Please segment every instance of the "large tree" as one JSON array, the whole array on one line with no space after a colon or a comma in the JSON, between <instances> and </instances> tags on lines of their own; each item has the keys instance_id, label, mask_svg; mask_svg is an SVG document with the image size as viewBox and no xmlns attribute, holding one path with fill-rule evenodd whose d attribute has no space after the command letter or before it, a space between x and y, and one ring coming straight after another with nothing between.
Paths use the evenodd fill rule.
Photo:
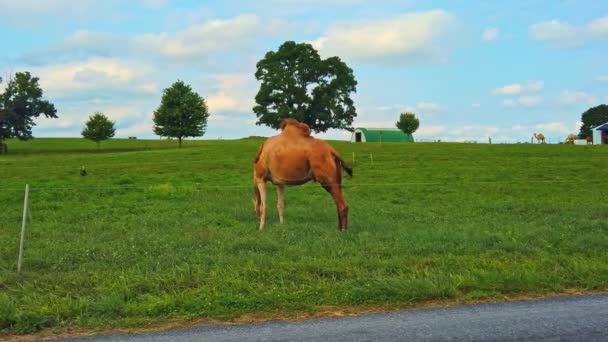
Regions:
<instances>
[{"instance_id":1,"label":"large tree","mask_svg":"<svg viewBox=\"0 0 608 342\"><path fill-rule=\"evenodd\" d=\"M203 136L207 127L208 109L204 99L191 89L191 87L179 79L171 87L164 90L160 106L154 113L154 133L160 136L173 137L179 139L179 147L181 147L183 138L188 137L192 137Z\"/></svg>"},{"instance_id":2,"label":"large tree","mask_svg":"<svg viewBox=\"0 0 608 342\"><path fill-rule=\"evenodd\" d=\"M608 122L608 105L603 104L595 107L590 108L582 114L581 118L582 124L579 134L579 138L584 139L584 138L592 136L592 130L593 128L605 123Z\"/></svg>"},{"instance_id":3,"label":"large tree","mask_svg":"<svg viewBox=\"0 0 608 342\"><path fill-rule=\"evenodd\" d=\"M102 112L96 112L89 117L81 134L85 138L96 142L99 150L101 141L114 137L116 129L115 128L115 123L109 120Z\"/></svg>"},{"instance_id":4,"label":"large tree","mask_svg":"<svg viewBox=\"0 0 608 342\"><path fill-rule=\"evenodd\" d=\"M396 127L400 130L407 134L411 134L415 132L419 127L420 122L419 121L416 117L414 113L407 112L405 113L401 113L400 116L399 121L396 122Z\"/></svg>"},{"instance_id":5,"label":"large tree","mask_svg":"<svg viewBox=\"0 0 608 342\"><path fill-rule=\"evenodd\" d=\"M5 90L0 93L0 153L6 150L5 139L13 138L17 138L21 140L27 140L32 138L32 127L35 126L34 119L44 114L47 118L57 118L56 110L53 104L43 99L43 92L38 83L40 78L30 76L32 75L28 72L18 72L12 77L8 79Z\"/></svg>"},{"instance_id":6,"label":"large tree","mask_svg":"<svg viewBox=\"0 0 608 342\"><path fill-rule=\"evenodd\" d=\"M258 119L256 124L269 126L277 129L284 118L294 118L309 125L314 132L324 132L331 128L352 130L352 123L356 113L355 105L349 94L356 92L357 83L352 70L338 57L331 57L323 60L311 44L288 41L281 45L277 51L267 52L264 58L257 63L256 79L261 82L260 88L255 98L257 104L252 108Z\"/></svg>"}]
</instances>

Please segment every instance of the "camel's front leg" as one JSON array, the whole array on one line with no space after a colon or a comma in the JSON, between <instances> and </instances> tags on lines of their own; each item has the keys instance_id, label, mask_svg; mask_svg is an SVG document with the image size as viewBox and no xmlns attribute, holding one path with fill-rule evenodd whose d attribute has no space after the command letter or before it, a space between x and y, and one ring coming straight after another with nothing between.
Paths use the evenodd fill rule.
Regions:
<instances>
[{"instance_id":1,"label":"camel's front leg","mask_svg":"<svg viewBox=\"0 0 608 342\"><path fill-rule=\"evenodd\" d=\"M264 228L266 215L266 185L264 181L260 182L258 180L257 185L256 183L259 193L259 197L260 201L259 206L259 213L260 222L259 229L261 232Z\"/></svg>"},{"instance_id":2,"label":"camel's front leg","mask_svg":"<svg viewBox=\"0 0 608 342\"><path fill-rule=\"evenodd\" d=\"M277 208L279 213L280 223L283 224L284 222L284 185L277 185L277 194L278 198L277 203Z\"/></svg>"}]
</instances>

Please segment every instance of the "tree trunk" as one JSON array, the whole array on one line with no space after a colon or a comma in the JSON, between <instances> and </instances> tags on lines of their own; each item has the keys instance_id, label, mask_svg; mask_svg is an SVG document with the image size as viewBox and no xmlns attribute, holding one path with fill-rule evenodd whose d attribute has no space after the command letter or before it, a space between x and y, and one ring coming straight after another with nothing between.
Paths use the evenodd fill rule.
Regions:
<instances>
[{"instance_id":1,"label":"tree trunk","mask_svg":"<svg viewBox=\"0 0 608 342\"><path fill-rule=\"evenodd\" d=\"M179 141L179 148L183 147L182 146L182 140L183 138L182 137L178 137Z\"/></svg>"},{"instance_id":2,"label":"tree trunk","mask_svg":"<svg viewBox=\"0 0 608 342\"><path fill-rule=\"evenodd\" d=\"M99 151L100 147L100 141L97 141L97 148Z\"/></svg>"}]
</instances>

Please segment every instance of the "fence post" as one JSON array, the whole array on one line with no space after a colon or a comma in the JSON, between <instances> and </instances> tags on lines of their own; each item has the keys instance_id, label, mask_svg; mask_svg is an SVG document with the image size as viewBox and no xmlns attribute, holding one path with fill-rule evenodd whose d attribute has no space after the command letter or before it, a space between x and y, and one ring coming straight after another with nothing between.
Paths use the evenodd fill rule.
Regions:
<instances>
[{"instance_id":1,"label":"fence post","mask_svg":"<svg viewBox=\"0 0 608 342\"><path fill-rule=\"evenodd\" d=\"M352 152L352 163L354 166L355 162L355 152Z\"/></svg>"},{"instance_id":2,"label":"fence post","mask_svg":"<svg viewBox=\"0 0 608 342\"><path fill-rule=\"evenodd\" d=\"M19 252L17 272L20 273L21 271L23 255L24 247L25 230L26 226L28 207L29 188L29 184L26 184L25 190L24 205L22 223L20 241Z\"/></svg>"},{"instance_id":3,"label":"fence post","mask_svg":"<svg viewBox=\"0 0 608 342\"><path fill-rule=\"evenodd\" d=\"M373 159L373 155L371 152L370 155L371 164L373 167L374 163Z\"/></svg>"}]
</instances>

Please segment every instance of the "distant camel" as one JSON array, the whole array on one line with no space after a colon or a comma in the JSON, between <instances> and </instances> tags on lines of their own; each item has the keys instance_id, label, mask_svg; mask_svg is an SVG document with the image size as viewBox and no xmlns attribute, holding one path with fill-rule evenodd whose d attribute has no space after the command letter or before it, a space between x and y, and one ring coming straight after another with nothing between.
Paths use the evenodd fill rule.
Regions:
<instances>
[{"instance_id":1,"label":"distant camel","mask_svg":"<svg viewBox=\"0 0 608 342\"><path fill-rule=\"evenodd\" d=\"M533 133L534 138L536 139L538 143L545 143L545 136L541 133Z\"/></svg>"},{"instance_id":2,"label":"distant camel","mask_svg":"<svg viewBox=\"0 0 608 342\"><path fill-rule=\"evenodd\" d=\"M593 138L591 136L587 136L586 139L587 144L593 144Z\"/></svg>"},{"instance_id":3,"label":"distant camel","mask_svg":"<svg viewBox=\"0 0 608 342\"><path fill-rule=\"evenodd\" d=\"M565 142L565 143L569 143L573 144L577 137L577 136L573 134L569 134L566 139Z\"/></svg>"},{"instance_id":4,"label":"distant camel","mask_svg":"<svg viewBox=\"0 0 608 342\"><path fill-rule=\"evenodd\" d=\"M264 229L266 214L266 182L269 181L276 185L278 198L277 205L279 213L280 223L284 223L284 185L300 185L312 180L321 184L323 188L331 194L337 207L339 226L339 230L347 230L348 206L343 198L341 190L342 168L352 177L352 169L348 167L335 149L324 141L311 137L309 126L294 119L289 118L282 121L280 125L282 132L278 135L268 138L258 150L254 163L254 208L260 219L259 231Z\"/></svg>"}]
</instances>

